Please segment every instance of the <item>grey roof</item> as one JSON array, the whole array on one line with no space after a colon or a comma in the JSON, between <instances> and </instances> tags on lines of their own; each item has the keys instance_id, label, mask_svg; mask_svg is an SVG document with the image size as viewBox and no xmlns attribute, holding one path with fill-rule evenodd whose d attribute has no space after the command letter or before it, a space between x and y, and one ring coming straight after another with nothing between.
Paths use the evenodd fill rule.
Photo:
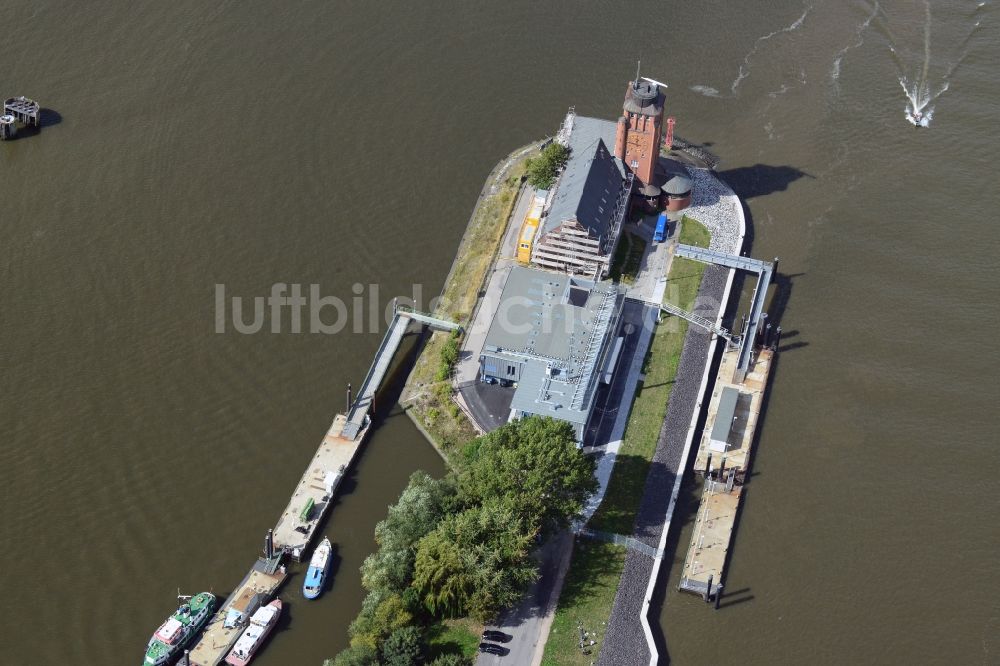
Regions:
<instances>
[{"instance_id":1,"label":"grey roof","mask_svg":"<svg viewBox=\"0 0 1000 666\"><path fill-rule=\"evenodd\" d=\"M716 416L711 435L711 440L728 443L729 434L732 427L739 395L739 391L732 387L725 387L721 394Z\"/></svg>"},{"instance_id":2,"label":"grey roof","mask_svg":"<svg viewBox=\"0 0 1000 666\"><path fill-rule=\"evenodd\" d=\"M570 157L560 179L547 216L542 226L542 234L550 231L566 220L574 218L596 238L601 237L611 224L615 211L615 202L624 184L624 166L614 157L613 149L617 127L615 122L593 118L576 117L569 139Z\"/></svg>"},{"instance_id":3,"label":"grey roof","mask_svg":"<svg viewBox=\"0 0 1000 666\"><path fill-rule=\"evenodd\" d=\"M693 182L688 176L677 174L669 178L661 188L668 194L675 195L682 195L691 192L693 186Z\"/></svg>"},{"instance_id":4,"label":"grey roof","mask_svg":"<svg viewBox=\"0 0 1000 666\"><path fill-rule=\"evenodd\" d=\"M631 113L650 116L659 116L662 112L666 96L659 90L659 86L648 81L639 80L638 85L630 85L627 91L623 109Z\"/></svg>"},{"instance_id":5,"label":"grey roof","mask_svg":"<svg viewBox=\"0 0 1000 666\"><path fill-rule=\"evenodd\" d=\"M551 417L585 426L590 412L590 404L586 405L584 409L573 409L570 403L575 386L553 379L546 383L545 365L540 363L530 363L525 366L511 404L512 409L525 413Z\"/></svg>"},{"instance_id":6,"label":"grey roof","mask_svg":"<svg viewBox=\"0 0 1000 666\"><path fill-rule=\"evenodd\" d=\"M639 190L641 195L648 197L654 197L659 196L661 192L661 188L652 183L648 183Z\"/></svg>"},{"instance_id":7,"label":"grey roof","mask_svg":"<svg viewBox=\"0 0 1000 666\"><path fill-rule=\"evenodd\" d=\"M578 409L573 409L571 403L579 384L589 382L600 359L587 353L593 338L603 342L608 334L611 320L607 306L616 307L621 294L617 286L609 281L596 283L564 274L517 266L511 270L504 287L498 309L485 340L484 353L505 353L526 361L511 406L523 412L548 415L576 423L586 423L593 396ZM550 375L546 375L546 368L551 366Z\"/></svg>"}]
</instances>

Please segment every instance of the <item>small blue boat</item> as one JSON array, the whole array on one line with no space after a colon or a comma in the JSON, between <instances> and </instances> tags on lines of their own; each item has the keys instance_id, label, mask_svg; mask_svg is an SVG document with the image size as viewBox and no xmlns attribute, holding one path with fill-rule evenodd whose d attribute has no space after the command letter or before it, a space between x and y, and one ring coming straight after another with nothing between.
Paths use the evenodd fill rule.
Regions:
<instances>
[{"instance_id":1,"label":"small blue boat","mask_svg":"<svg viewBox=\"0 0 1000 666\"><path fill-rule=\"evenodd\" d=\"M332 544L326 536L313 553L307 573L303 583L303 593L306 599L316 599L321 595L328 575L332 557Z\"/></svg>"}]
</instances>

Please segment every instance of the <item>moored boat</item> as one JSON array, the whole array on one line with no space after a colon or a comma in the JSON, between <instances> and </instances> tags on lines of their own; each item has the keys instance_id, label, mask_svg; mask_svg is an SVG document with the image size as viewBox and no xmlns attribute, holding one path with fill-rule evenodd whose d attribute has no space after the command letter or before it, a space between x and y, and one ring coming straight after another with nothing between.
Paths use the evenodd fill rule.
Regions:
<instances>
[{"instance_id":1,"label":"moored boat","mask_svg":"<svg viewBox=\"0 0 1000 666\"><path fill-rule=\"evenodd\" d=\"M226 658L225 663L234 666L247 666L278 622L282 609L282 603L278 598L260 608L251 616L249 625L239 638Z\"/></svg>"},{"instance_id":2,"label":"moored boat","mask_svg":"<svg viewBox=\"0 0 1000 666\"><path fill-rule=\"evenodd\" d=\"M303 594L308 599L315 599L319 597L325 584L332 558L332 544L328 538L324 538L313 554L310 563L303 585Z\"/></svg>"},{"instance_id":3,"label":"moored boat","mask_svg":"<svg viewBox=\"0 0 1000 666\"><path fill-rule=\"evenodd\" d=\"M147 666L159 666L170 663L205 625L210 617L216 602L215 596L205 591L193 596L179 607L158 629L149 640L143 664Z\"/></svg>"}]
</instances>

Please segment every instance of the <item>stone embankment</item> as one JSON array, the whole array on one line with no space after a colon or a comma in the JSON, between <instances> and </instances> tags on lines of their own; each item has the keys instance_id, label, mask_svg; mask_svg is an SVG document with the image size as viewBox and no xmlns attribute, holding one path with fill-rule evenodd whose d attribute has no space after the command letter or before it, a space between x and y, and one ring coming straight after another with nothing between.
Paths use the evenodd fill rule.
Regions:
<instances>
[{"instance_id":1,"label":"stone embankment","mask_svg":"<svg viewBox=\"0 0 1000 666\"><path fill-rule=\"evenodd\" d=\"M632 536L653 548L662 549L670 523L679 487L679 476L683 474L692 442L690 430L703 396L707 368L716 346L710 333L696 327L688 327L673 389L646 483L643 497ZM649 598L654 587L668 572L660 569L662 554L654 559L631 548L627 555L598 663L610 665L646 665L657 661L651 632L657 623L656 618L646 618ZM690 168L695 190L692 205L686 213L706 226L712 234L710 248L736 254L740 252L745 234L745 221L741 203L729 187L712 171ZM705 272L694 310L712 320L720 317L726 305L732 283L731 270L711 265Z\"/></svg>"}]
</instances>

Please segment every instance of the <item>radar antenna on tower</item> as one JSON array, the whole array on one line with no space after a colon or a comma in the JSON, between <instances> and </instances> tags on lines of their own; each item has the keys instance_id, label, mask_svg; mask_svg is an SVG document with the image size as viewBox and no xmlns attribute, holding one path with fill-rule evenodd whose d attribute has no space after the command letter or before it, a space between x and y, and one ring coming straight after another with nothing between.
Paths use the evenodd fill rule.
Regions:
<instances>
[{"instance_id":1,"label":"radar antenna on tower","mask_svg":"<svg viewBox=\"0 0 1000 666\"><path fill-rule=\"evenodd\" d=\"M647 77L640 77L645 81L652 83L663 88L667 88L668 86L667 84L657 80Z\"/></svg>"}]
</instances>

